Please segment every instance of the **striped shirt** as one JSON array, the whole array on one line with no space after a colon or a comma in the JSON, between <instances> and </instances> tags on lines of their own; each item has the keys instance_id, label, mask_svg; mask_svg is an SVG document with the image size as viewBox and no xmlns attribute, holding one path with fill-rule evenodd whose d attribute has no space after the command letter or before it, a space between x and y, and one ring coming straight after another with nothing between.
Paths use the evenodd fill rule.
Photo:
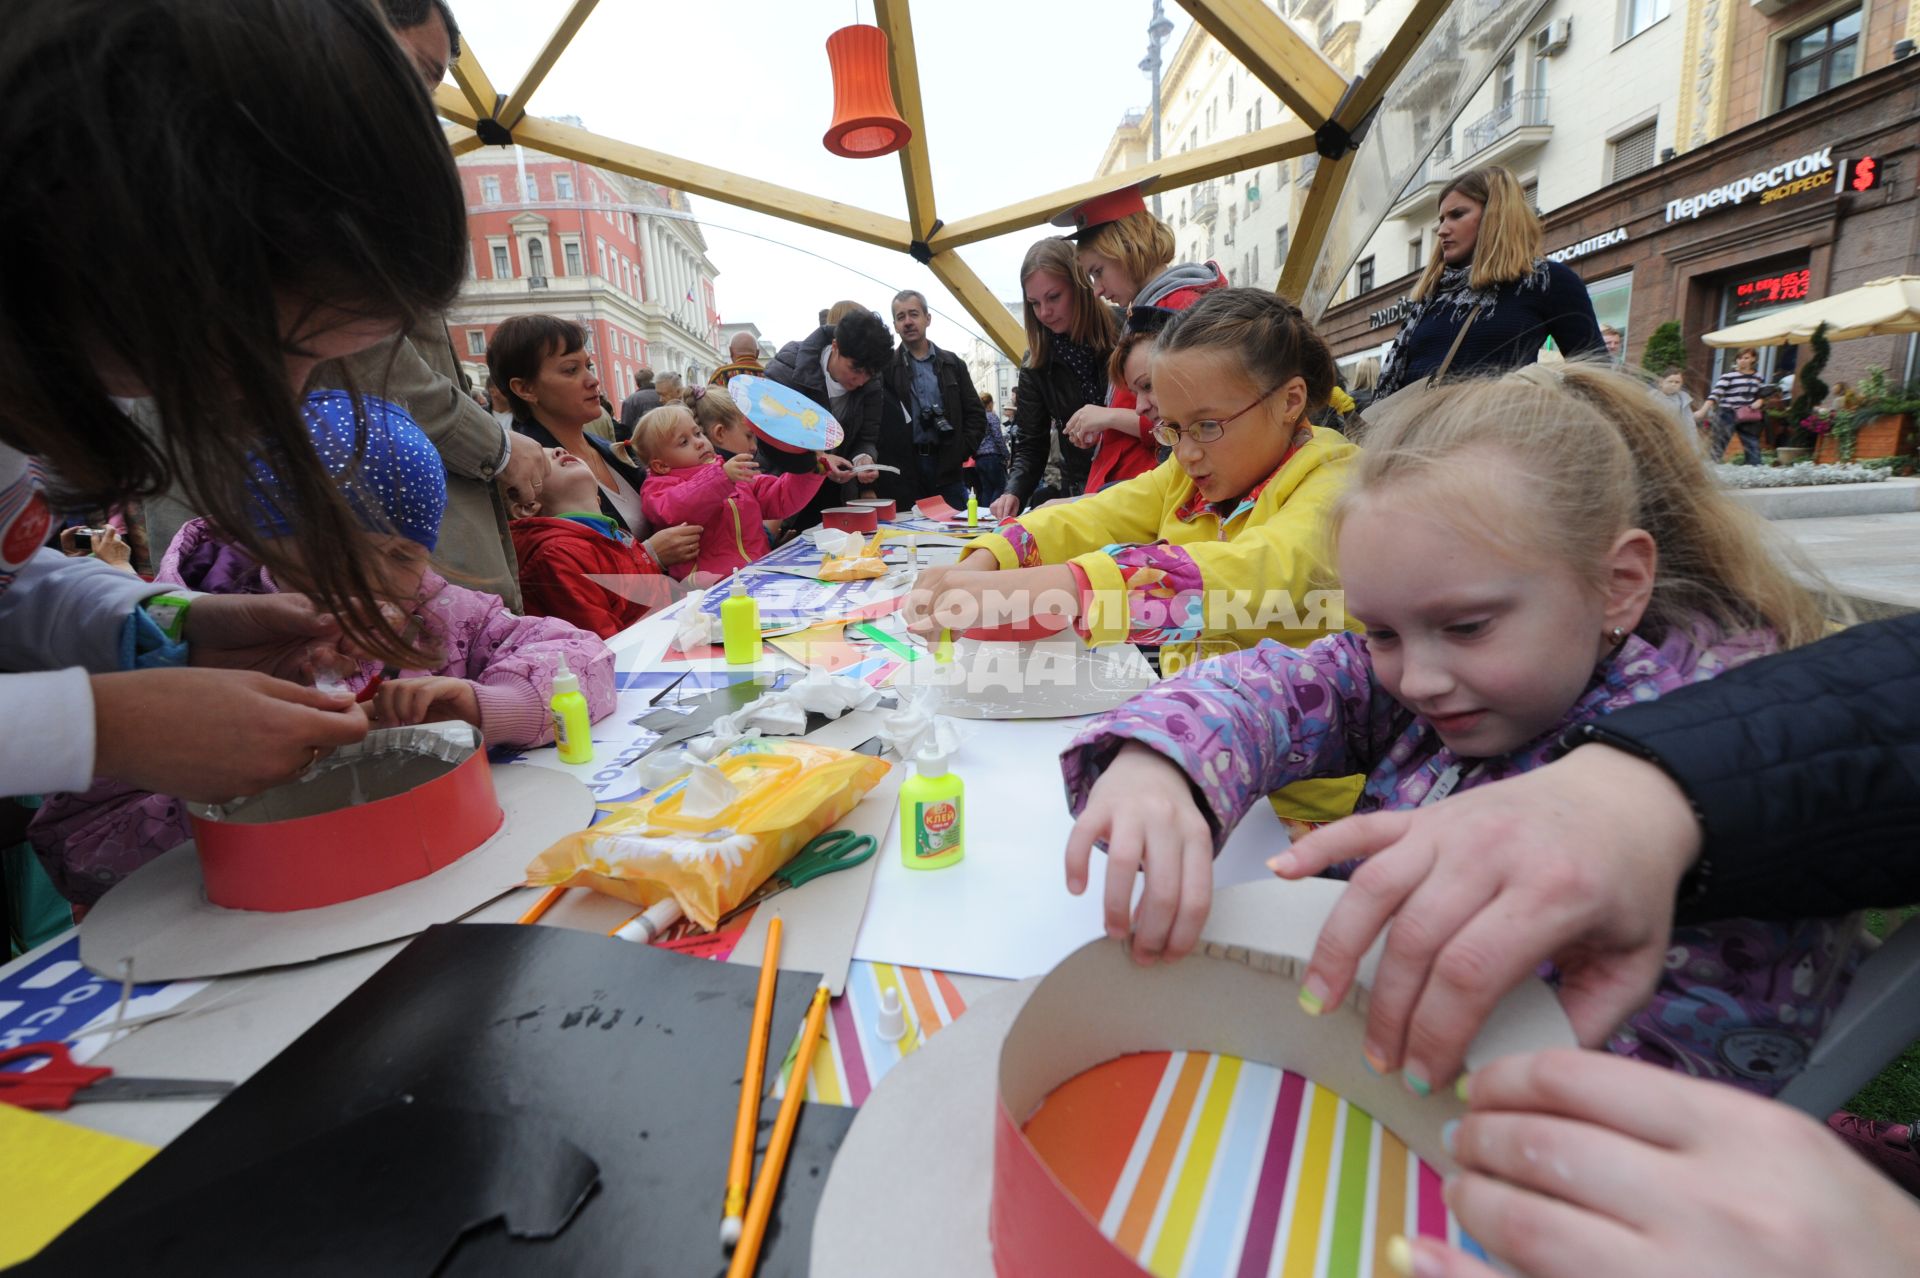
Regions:
<instances>
[{"instance_id":1,"label":"striped shirt","mask_svg":"<svg viewBox=\"0 0 1920 1278\"><path fill-rule=\"evenodd\" d=\"M1719 409L1734 410L1750 406L1760 395L1761 389L1765 384L1758 375L1734 370L1722 374L1714 383L1709 396Z\"/></svg>"}]
</instances>

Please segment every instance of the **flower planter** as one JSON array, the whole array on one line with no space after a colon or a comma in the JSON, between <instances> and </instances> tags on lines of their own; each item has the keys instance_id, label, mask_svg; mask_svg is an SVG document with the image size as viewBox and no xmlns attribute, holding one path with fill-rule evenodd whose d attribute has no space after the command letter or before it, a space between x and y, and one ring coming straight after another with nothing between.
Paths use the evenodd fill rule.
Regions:
<instances>
[{"instance_id":1,"label":"flower planter","mask_svg":"<svg viewBox=\"0 0 1920 1278\"><path fill-rule=\"evenodd\" d=\"M1860 428L1854 438L1853 459L1865 459L1901 455L1914 451L1913 421L1909 414L1886 414L1873 419ZM1821 463L1842 461L1839 441L1832 433L1818 439L1814 460Z\"/></svg>"},{"instance_id":2,"label":"flower planter","mask_svg":"<svg viewBox=\"0 0 1920 1278\"><path fill-rule=\"evenodd\" d=\"M1807 461L1812 450L1802 447L1781 447L1775 450L1775 463L1779 466L1790 466Z\"/></svg>"}]
</instances>

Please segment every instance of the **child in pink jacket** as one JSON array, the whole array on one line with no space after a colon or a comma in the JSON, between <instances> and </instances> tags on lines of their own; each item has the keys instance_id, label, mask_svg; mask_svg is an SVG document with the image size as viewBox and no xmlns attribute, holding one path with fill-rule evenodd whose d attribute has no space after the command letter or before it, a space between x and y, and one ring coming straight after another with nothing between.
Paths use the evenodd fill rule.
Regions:
<instances>
[{"instance_id":1,"label":"child in pink jacket","mask_svg":"<svg viewBox=\"0 0 1920 1278\"><path fill-rule=\"evenodd\" d=\"M327 390L308 396L305 415L321 460L346 488L371 537L380 547L381 606L409 614L408 639L416 648L438 655L433 666L384 673L379 662L360 662L344 680L356 693L378 679L380 688L363 706L377 728L456 718L477 725L486 744L529 747L549 744L554 736L547 706L561 659L576 676L596 721L614 710L613 654L597 636L558 619L516 616L498 597L449 583L427 567L445 505L445 471L434 447L403 410L384 400L362 397L359 427L347 393ZM56 887L71 901L88 905L130 872L192 836L180 801L107 782L81 794L52 796L28 832ZM283 586L201 519L180 527L155 577L203 593L273 594ZM268 536L291 533L283 513L289 504L270 470L255 463L256 518ZM357 473L352 468L359 431L365 435Z\"/></svg>"},{"instance_id":2,"label":"child in pink jacket","mask_svg":"<svg viewBox=\"0 0 1920 1278\"><path fill-rule=\"evenodd\" d=\"M674 404L650 411L636 425L632 445L649 473L641 493L644 518L655 528L695 522L705 528L696 562L670 567L670 574L684 579L691 567L703 575L702 581L717 580L766 555L772 549L764 521L783 519L808 507L826 477L852 478L852 466L834 454L821 454L820 468L812 473L761 475L754 453L755 444L744 418L723 393L704 394L699 403L732 410L732 415L704 431L692 411ZM717 450L732 454L723 463Z\"/></svg>"}]
</instances>

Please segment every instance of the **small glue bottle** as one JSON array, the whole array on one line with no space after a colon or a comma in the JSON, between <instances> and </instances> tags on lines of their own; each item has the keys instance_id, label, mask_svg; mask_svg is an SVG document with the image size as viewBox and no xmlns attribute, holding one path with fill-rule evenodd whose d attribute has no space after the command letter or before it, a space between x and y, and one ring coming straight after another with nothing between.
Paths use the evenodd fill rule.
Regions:
<instances>
[{"instance_id":1,"label":"small glue bottle","mask_svg":"<svg viewBox=\"0 0 1920 1278\"><path fill-rule=\"evenodd\" d=\"M900 822L903 864L909 869L930 870L952 865L963 858L964 788L961 779L948 771L947 756L931 744L915 757L915 774L903 783L900 795Z\"/></svg>"},{"instance_id":2,"label":"small glue bottle","mask_svg":"<svg viewBox=\"0 0 1920 1278\"><path fill-rule=\"evenodd\" d=\"M979 507L977 495L970 492L967 501L967 523L969 527L977 527L979 523Z\"/></svg>"},{"instance_id":3,"label":"small glue bottle","mask_svg":"<svg viewBox=\"0 0 1920 1278\"><path fill-rule=\"evenodd\" d=\"M722 624L724 657L727 664L751 664L762 654L757 601L746 593L745 583L736 571L733 576L729 597L721 603L720 612Z\"/></svg>"},{"instance_id":4,"label":"small glue bottle","mask_svg":"<svg viewBox=\"0 0 1920 1278\"><path fill-rule=\"evenodd\" d=\"M578 678L571 672L562 654L558 672L554 678L550 708L556 744L561 762L569 764L592 762L591 719L588 704L579 687Z\"/></svg>"}]
</instances>

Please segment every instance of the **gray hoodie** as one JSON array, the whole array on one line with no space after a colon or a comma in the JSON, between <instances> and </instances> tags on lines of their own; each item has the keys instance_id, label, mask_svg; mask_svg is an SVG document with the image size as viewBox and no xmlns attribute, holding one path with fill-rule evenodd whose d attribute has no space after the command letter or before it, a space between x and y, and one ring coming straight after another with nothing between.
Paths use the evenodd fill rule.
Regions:
<instances>
[{"instance_id":1,"label":"gray hoodie","mask_svg":"<svg viewBox=\"0 0 1920 1278\"><path fill-rule=\"evenodd\" d=\"M1214 263L1174 263L1142 287L1130 305L1139 306L1155 305L1172 293L1184 288L1207 288L1223 283L1219 269Z\"/></svg>"}]
</instances>

